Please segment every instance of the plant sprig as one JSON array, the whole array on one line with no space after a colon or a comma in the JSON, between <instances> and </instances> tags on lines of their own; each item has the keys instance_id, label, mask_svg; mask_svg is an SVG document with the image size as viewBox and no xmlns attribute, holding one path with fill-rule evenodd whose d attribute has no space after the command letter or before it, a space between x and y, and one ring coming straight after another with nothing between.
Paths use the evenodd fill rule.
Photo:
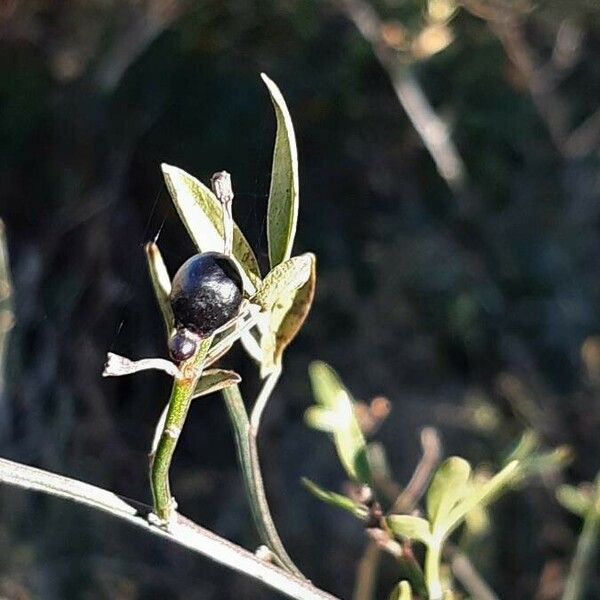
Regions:
<instances>
[{"instance_id":1,"label":"plant sprig","mask_svg":"<svg viewBox=\"0 0 600 600\"><path fill-rule=\"evenodd\" d=\"M493 476L485 478L474 474L470 463L459 456L452 456L443 461L436 470L426 490L426 510L424 514L397 514L396 509L404 503L396 501L385 514L370 487L373 480L373 467L370 463L368 447L355 413L356 403L334 370L323 362L313 362L309 370L316 403L305 412L305 419L309 426L329 434L333 439L339 460L349 479L366 487L362 493L363 499L342 495L323 489L308 479L303 480L305 487L320 500L350 513L363 522L378 545L400 559L407 559L403 544L417 543L426 547L422 575L418 568L411 569L412 580L400 582L389 598L396 600L411 599L413 593L434 600L450 597L451 591L442 581L441 570L444 546L453 532L463 524L472 511L485 509L496 498L529 474L536 473L561 466L569 456L563 449L543 453L538 450L538 442L527 434L502 469Z\"/></svg>"}]
</instances>

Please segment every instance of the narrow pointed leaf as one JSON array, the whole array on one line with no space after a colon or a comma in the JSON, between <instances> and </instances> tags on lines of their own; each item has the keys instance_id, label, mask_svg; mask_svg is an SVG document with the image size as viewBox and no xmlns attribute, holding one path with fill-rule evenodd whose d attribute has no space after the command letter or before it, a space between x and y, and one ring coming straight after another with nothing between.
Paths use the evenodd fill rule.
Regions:
<instances>
[{"instance_id":1,"label":"narrow pointed leaf","mask_svg":"<svg viewBox=\"0 0 600 600\"><path fill-rule=\"evenodd\" d=\"M210 189L195 178L181 169L164 163L161 165L166 184L180 217L193 241L201 252L210 251L224 252L223 208ZM260 272L256 258L249 244L238 227L234 224L233 247L233 257L240 268L244 281L245 288L249 294L253 294L259 286L260 278Z\"/></svg>"},{"instance_id":2,"label":"narrow pointed leaf","mask_svg":"<svg viewBox=\"0 0 600 600\"><path fill-rule=\"evenodd\" d=\"M353 401L351 396L333 369L323 362L316 361L309 366L309 373L316 403L331 413L334 426L332 433L339 459L350 478L356 481L371 485L372 479L371 472L367 457L366 442L354 414Z\"/></svg>"},{"instance_id":3,"label":"narrow pointed leaf","mask_svg":"<svg viewBox=\"0 0 600 600\"><path fill-rule=\"evenodd\" d=\"M209 369L204 371L201 378L197 383L192 397L196 398L210 394L224 389L232 385L240 383L241 379L240 375L233 371L221 369Z\"/></svg>"},{"instance_id":4,"label":"narrow pointed leaf","mask_svg":"<svg viewBox=\"0 0 600 600\"><path fill-rule=\"evenodd\" d=\"M153 288L157 302L162 313L167 335L169 337L174 325L174 319L169 297L171 290L171 281L160 251L156 243L150 241L145 247L148 268Z\"/></svg>"},{"instance_id":5,"label":"narrow pointed leaf","mask_svg":"<svg viewBox=\"0 0 600 600\"><path fill-rule=\"evenodd\" d=\"M294 296L294 292L300 288L307 282L311 275L311 271L313 260L313 255L309 254L305 254L288 259L272 269L263 281L260 289L251 301L259 305L265 311L270 311L276 302L284 302L288 299Z\"/></svg>"},{"instance_id":6,"label":"narrow pointed leaf","mask_svg":"<svg viewBox=\"0 0 600 600\"><path fill-rule=\"evenodd\" d=\"M392 515L386 518L386 522L395 535L399 537L418 541L428 545L431 539L431 535L429 522L422 518L410 515Z\"/></svg>"},{"instance_id":7,"label":"narrow pointed leaf","mask_svg":"<svg viewBox=\"0 0 600 600\"><path fill-rule=\"evenodd\" d=\"M277 124L268 207L267 231L270 265L274 267L290 257L297 227L299 182L298 177L298 161L295 135L290 115L284 99L276 84L263 73L261 76L269 91L276 115Z\"/></svg>"},{"instance_id":8,"label":"narrow pointed leaf","mask_svg":"<svg viewBox=\"0 0 600 600\"><path fill-rule=\"evenodd\" d=\"M305 284L288 297L276 302L272 307L268 324L261 338L261 348L263 354L261 368L261 376L265 377L281 366L282 354L300 330L310 310L314 297L316 282L316 260L313 254L304 254L311 260L309 277Z\"/></svg>"},{"instance_id":9,"label":"narrow pointed leaf","mask_svg":"<svg viewBox=\"0 0 600 600\"><path fill-rule=\"evenodd\" d=\"M444 519L443 526L447 535L459 525L470 510L477 506L484 507L488 505L512 484L521 478L520 466L519 461L515 460L508 464L499 472L486 483L482 485L473 486L464 499L455 506Z\"/></svg>"},{"instance_id":10,"label":"narrow pointed leaf","mask_svg":"<svg viewBox=\"0 0 600 600\"><path fill-rule=\"evenodd\" d=\"M468 490L469 479L471 474L471 465L465 460L455 455L445 460L437 470L430 484L427 495L427 513L434 530L438 528L438 523L444 520L452 508L463 499Z\"/></svg>"},{"instance_id":11,"label":"narrow pointed leaf","mask_svg":"<svg viewBox=\"0 0 600 600\"><path fill-rule=\"evenodd\" d=\"M357 503L346 496L329 491L322 488L307 478L302 478L301 480L302 484L313 496L326 503L349 512L361 520L367 517L368 510L365 506Z\"/></svg>"}]
</instances>

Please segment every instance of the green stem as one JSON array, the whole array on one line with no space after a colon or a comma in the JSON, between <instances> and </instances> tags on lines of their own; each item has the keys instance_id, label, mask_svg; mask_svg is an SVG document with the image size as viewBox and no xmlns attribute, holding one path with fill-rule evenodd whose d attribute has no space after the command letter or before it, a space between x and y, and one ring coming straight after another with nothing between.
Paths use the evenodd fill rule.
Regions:
<instances>
[{"instance_id":1,"label":"green stem","mask_svg":"<svg viewBox=\"0 0 600 600\"><path fill-rule=\"evenodd\" d=\"M155 513L161 522L168 522L176 507L176 503L171 495L169 480L169 471L173 455L186 418L196 385L201 375L205 359L213 339L209 338L201 342L195 355L190 359L181 365L180 369L184 375L174 380L165 423L155 452L150 457L150 477Z\"/></svg>"},{"instance_id":2,"label":"green stem","mask_svg":"<svg viewBox=\"0 0 600 600\"><path fill-rule=\"evenodd\" d=\"M563 594L562 600L578 600L582 599L593 570L592 564L600 538L600 478L596 479L594 499L586 514L584 522Z\"/></svg>"},{"instance_id":3,"label":"green stem","mask_svg":"<svg viewBox=\"0 0 600 600\"><path fill-rule=\"evenodd\" d=\"M427 548L424 569L425 579L429 595L429 600L441 600L443 595L440 573L441 551L442 550L441 543L432 542Z\"/></svg>"},{"instance_id":4,"label":"green stem","mask_svg":"<svg viewBox=\"0 0 600 600\"><path fill-rule=\"evenodd\" d=\"M302 577L301 573L289 557L280 539L271 516L264 488L258 457L255 432L251 426L238 385L232 385L224 390L224 397L229 416L233 427L240 466L253 517L261 540L273 553L275 558L280 565L295 575Z\"/></svg>"}]
</instances>

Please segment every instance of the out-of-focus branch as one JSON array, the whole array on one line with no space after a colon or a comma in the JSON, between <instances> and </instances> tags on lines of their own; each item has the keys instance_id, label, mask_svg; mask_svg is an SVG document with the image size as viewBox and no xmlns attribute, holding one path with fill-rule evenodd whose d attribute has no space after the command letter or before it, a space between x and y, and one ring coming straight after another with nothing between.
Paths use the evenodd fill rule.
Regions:
<instances>
[{"instance_id":1,"label":"out-of-focus branch","mask_svg":"<svg viewBox=\"0 0 600 600\"><path fill-rule=\"evenodd\" d=\"M98 86L103 92L108 93L115 89L126 71L162 32L169 27L182 12L185 4L182 0L149 0L140 6L140 12L135 14L128 23L118 35L110 49L98 65L95 72L95 80Z\"/></svg>"},{"instance_id":2,"label":"out-of-focus branch","mask_svg":"<svg viewBox=\"0 0 600 600\"><path fill-rule=\"evenodd\" d=\"M545 123L550 136L556 148L565 158L577 158L585 155L597 148L600 141L600 109L596 110L582 123L574 128L570 125L567 107L556 92L556 87L562 77L576 64L581 50L582 34L580 29L571 21L565 19L558 29L551 59L545 65L541 65L524 34L524 21L529 12L530 7L528 2L510 3L503 0L493 0L486 2L479 0L462 0L463 7L476 16L484 20L502 45L507 56L524 80L536 110Z\"/></svg>"},{"instance_id":3,"label":"out-of-focus branch","mask_svg":"<svg viewBox=\"0 0 600 600\"><path fill-rule=\"evenodd\" d=\"M5 392L6 356L7 352L9 335L14 323L14 317L12 303L12 287L8 254L4 223L0 218L0 439L4 439L7 427L10 422L8 405Z\"/></svg>"},{"instance_id":4,"label":"out-of-focus branch","mask_svg":"<svg viewBox=\"0 0 600 600\"><path fill-rule=\"evenodd\" d=\"M451 137L448 125L434 110L411 71L409 65L402 63L396 50L387 45L381 35L384 24L372 6L364 0L339 0L339 5L344 13L354 24L365 40L370 43L377 59L389 77L397 97L400 103L435 163L439 173L456 196L459 203L461 212L468 211L467 190L467 175L464 163Z\"/></svg>"},{"instance_id":5,"label":"out-of-focus branch","mask_svg":"<svg viewBox=\"0 0 600 600\"><path fill-rule=\"evenodd\" d=\"M584 519L583 527L581 531L563 594L561 600L582 600L589 585L590 576L594 573L594 560L600 540L600 473L595 480L591 502Z\"/></svg>"},{"instance_id":6,"label":"out-of-focus branch","mask_svg":"<svg viewBox=\"0 0 600 600\"><path fill-rule=\"evenodd\" d=\"M454 576L462 585L469 594L472 600L498 600L498 597L486 582L482 578L473 565L467 556L451 544L447 544L445 553L449 561L450 567Z\"/></svg>"},{"instance_id":7,"label":"out-of-focus branch","mask_svg":"<svg viewBox=\"0 0 600 600\"><path fill-rule=\"evenodd\" d=\"M435 469L440 461L441 455L441 444L438 432L432 427L427 427L422 430L421 435L422 456L407 486L395 501L391 512L400 513L407 513L413 510L425 492Z\"/></svg>"}]
</instances>

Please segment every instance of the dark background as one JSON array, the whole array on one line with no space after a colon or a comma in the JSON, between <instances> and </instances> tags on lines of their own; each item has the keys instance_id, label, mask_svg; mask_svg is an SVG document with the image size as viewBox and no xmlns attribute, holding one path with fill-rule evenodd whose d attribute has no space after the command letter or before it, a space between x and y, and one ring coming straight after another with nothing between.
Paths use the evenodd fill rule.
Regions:
<instances>
[{"instance_id":1,"label":"dark background","mask_svg":"<svg viewBox=\"0 0 600 600\"><path fill-rule=\"evenodd\" d=\"M359 523L310 497L298 483L302 474L339 491L344 479L328 438L308 429L301 418L311 399L306 366L316 357L330 362L361 400L382 394L392 401L392 413L376 436L385 444L397 480L406 482L420 454L419 431L425 424L438 427L447 452L496 466L525 429L534 428L548 446L569 443L576 457L562 477L573 483L592 479L598 469L600 413L600 254L600 9L595 1L469 2L446 26L454 42L433 55L409 44L425 27L425 2L388 0L373 4L383 22L381 42L366 41L349 17L349 5L309 0L184 2L155 0L44 2L8 0L0 4L0 214L6 226L12 272L15 325L8 338L0 407L1 455L69 475L148 502L147 456L154 425L168 396L169 378L153 373L106 381L100 375L107 350L135 357L166 355L162 324L145 271L143 244L161 231L159 243L172 273L194 250L170 202L158 168L162 161L184 168L206 182L215 170L231 171L236 192L235 215L266 269L265 213L274 130L272 107L258 74L263 70L280 85L294 120L299 145L301 205L296 251L314 250L318 258L318 290L311 317L285 357L284 374L267 413L260 443L265 479L274 517L291 556L316 584L344 598L351 598L356 565L366 541ZM54 499L2 488L0 499L0 593L7 598L227 599L276 597L254 582L100 514ZM557 599L581 523L557 505L551 488L538 480L495 506L492 525L471 557L501 598ZM257 545L237 468L232 437L221 399L217 394L194 404L176 456L171 480L182 513L250 549ZM450 190L406 115L375 51L409 68L434 110L448 125L465 166L465 176ZM235 349L222 363L240 370L248 399L257 392L257 375L241 351ZM385 598L398 572L386 561L378 597ZM600 598L599 580L592 577L589 598Z\"/></svg>"}]
</instances>

